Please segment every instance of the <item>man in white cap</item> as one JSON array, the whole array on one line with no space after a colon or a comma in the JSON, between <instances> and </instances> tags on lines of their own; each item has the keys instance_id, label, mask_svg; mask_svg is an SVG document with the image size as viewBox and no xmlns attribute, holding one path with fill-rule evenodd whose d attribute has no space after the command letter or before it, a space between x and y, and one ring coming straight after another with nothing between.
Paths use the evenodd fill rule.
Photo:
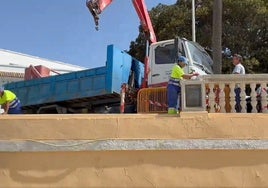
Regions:
<instances>
[{"instance_id":1,"label":"man in white cap","mask_svg":"<svg viewBox=\"0 0 268 188\"><path fill-rule=\"evenodd\" d=\"M8 114L22 114L21 105L20 101L19 100L16 95L12 92L8 90L5 90L4 87L0 87L0 105L3 107L4 111L3 115Z\"/></svg>"},{"instance_id":2,"label":"man in white cap","mask_svg":"<svg viewBox=\"0 0 268 188\"><path fill-rule=\"evenodd\" d=\"M168 84L167 88L168 106L168 114L176 114L181 110L180 107L180 97L181 91L180 80L185 79L190 79L194 76L198 76L200 74L196 73L190 74L185 74L183 69L187 64L188 66L188 60L187 58L183 56L179 56L178 58L178 62L173 66L170 78Z\"/></svg>"}]
</instances>

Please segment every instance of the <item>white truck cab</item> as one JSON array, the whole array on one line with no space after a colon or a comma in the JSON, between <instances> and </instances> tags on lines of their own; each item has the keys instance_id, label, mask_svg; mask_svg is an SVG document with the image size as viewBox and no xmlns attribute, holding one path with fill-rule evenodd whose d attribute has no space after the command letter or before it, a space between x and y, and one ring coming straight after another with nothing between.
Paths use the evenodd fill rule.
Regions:
<instances>
[{"instance_id":1,"label":"white truck cab","mask_svg":"<svg viewBox=\"0 0 268 188\"><path fill-rule=\"evenodd\" d=\"M197 43L183 38L174 39L162 41L151 44L149 52L149 65L150 69L148 77L148 86L151 87L165 86L167 84L169 77L171 73L171 70L174 64L177 60L178 55L182 55L188 58L189 63L184 69L185 74L186 73L198 72L200 75L213 74L212 69L213 62L211 58L204 48Z\"/></svg>"}]
</instances>

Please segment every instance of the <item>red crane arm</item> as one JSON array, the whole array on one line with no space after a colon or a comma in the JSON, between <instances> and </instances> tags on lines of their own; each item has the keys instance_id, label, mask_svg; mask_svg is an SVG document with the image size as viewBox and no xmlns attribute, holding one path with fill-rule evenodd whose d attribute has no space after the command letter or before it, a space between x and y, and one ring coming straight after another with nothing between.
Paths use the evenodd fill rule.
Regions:
<instances>
[{"instance_id":1,"label":"red crane arm","mask_svg":"<svg viewBox=\"0 0 268 188\"><path fill-rule=\"evenodd\" d=\"M135 8L140 20L144 31L149 39L151 43L157 42L156 37L152 24L147 8L144 0L132 0L132 2Z\"/></svg>"}]
</instances>

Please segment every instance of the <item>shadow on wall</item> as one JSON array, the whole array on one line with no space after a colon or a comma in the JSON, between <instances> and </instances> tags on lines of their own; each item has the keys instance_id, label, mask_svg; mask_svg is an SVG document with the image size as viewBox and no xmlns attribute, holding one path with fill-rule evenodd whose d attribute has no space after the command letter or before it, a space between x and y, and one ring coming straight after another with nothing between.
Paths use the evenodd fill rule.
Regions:
<instances>
[{"instance_id":1,"label":"shadow on wall","mask_svg":"<svg viewBox=\"0 0 268 188\"><path fill-rule=\"evenodd\" d=\"M74 175L81 178L86 182L95 179L92 177L99 178L103 177L103 181L108 181L109 173L116 175L117 179L112 181L118 182L125 177L124 171L127 169L132 172L132 177L138 177L142 174L152 178L156 175L172 181L179 178L176 174L186 176L187 178L187 171L200 174L210 174L214 171L222 173L226 170L230 172L229 176L237 171L241 174L242 169L247 169L246 173L255 172L252 168L268 164L268 151L264 150L179 150L174 151L109 151L87 152L48 152L26 153L0 153L0 171L7 170L9 173L9 177L1 173L0 179L3 183L6 178L11 178L14 182L22 184L34 184L47 185L64 181L75 182L74 180L67 180ZM220 181L222 177L216 176L215 182ZM165 177L166 174L173 173L172 177ZM161 182L161 179L155 181Z\"/></svg>"}]
</instances>

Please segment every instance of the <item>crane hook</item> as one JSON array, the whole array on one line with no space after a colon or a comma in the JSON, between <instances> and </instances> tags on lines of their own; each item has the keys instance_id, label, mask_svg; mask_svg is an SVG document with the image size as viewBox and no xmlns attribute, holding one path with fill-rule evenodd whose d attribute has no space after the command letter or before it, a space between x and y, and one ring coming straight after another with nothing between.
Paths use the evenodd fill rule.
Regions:
<instances>
[{"instance_id":1,"label":"crane hook","mask_svg":"<svg viewBox=\"0 0 268 188\"><path fill-rule=\"evenodd\" d=\"M92 15L95 23L95 28L98 32L99 29L98 27L99 25L99 17L98 15L100 14L100 10L97 2L93 0L87 0L86 3L87 8L88 8Z\"/></svg>"}]
</instances>

